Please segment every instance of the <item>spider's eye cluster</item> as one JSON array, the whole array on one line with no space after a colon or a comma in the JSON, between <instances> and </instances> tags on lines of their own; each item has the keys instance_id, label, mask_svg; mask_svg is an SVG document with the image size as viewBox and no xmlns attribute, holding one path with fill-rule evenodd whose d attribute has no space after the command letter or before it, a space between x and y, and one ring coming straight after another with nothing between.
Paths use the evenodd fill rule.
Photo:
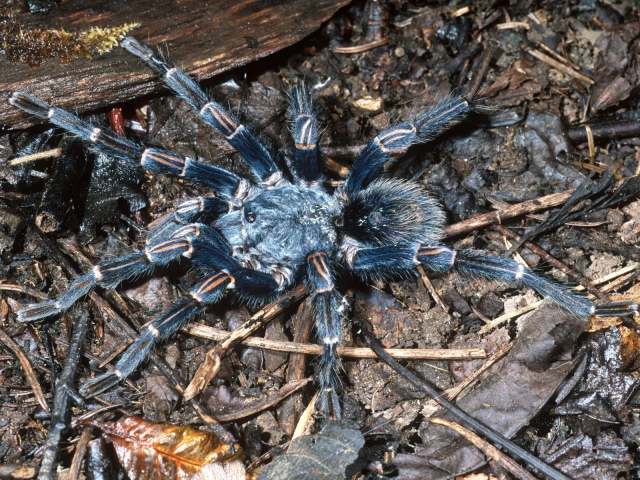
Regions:
<instances>
[{"instance_id":1,"label":"spider's eye cluster","mask_svg":"<svg viewBox=\"0 0 640 480\"><path fill-rule=\"evenodd\" d=\"M256 215L255 212L247 208L245 208L244 213L245 220L249 223L254 223L256 219Z\"/></svg>"}]
</instances>

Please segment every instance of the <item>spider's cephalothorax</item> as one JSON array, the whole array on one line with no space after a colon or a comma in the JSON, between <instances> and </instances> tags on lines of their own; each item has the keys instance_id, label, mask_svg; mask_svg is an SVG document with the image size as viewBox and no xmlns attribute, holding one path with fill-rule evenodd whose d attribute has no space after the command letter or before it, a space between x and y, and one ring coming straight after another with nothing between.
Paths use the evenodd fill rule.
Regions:
<instances>
[{"instance_id":1,"label":"spider's cephalothorax","mask_svg":"<svg viewBox=\"0 0 640 480\"><path fill-rule=\"evenodd\" d=\"M472 112L472 105L461 96L451 96L407 121L387 128L370 141L357 158L344 185L334 191L323 188L318 147L318 125L312 109L312 98L303 83L292 90L289 112L293 141L290 177L282 173L269 150L249 130L208 96L191 78L134 38L126 38L121 45L159 73L168 87L193 108L204 122L217 129L245 160L255 178L248 180L221 168L156 147L149 147L88 123L74 115L19 91L10 97L10 104L79 136L95 150L127 162L135 162L147 171L177 175L212 188L212 196L194 198L177 206L174 212L154 224L141 251L101 262L89 272L75 279L58 298L22 308L17 319L27 322L47 318L65 310L96 286L114 287L128 279L150 274L155 268L186 257L202 277L174 306L147 324L137 340L124 351L115 368L87 382L80 391L84 396L101 392L130 375L145 358L154 345L175 333L182 325L229 290L248 305L258 305L275 297L303 279L313 303L317 337L325 345L318 371L320 410L340 416L338 391L336 346L340 343L343 299L334 286L334 272L339 267L364 280L389 278L413 272L418 263L435 272L457 271L461 273L527 285L577 315L628 315L638 311L638 305L628 301L596 306L589 300L537 274L517 262L473 250L456 251L440 243L444 214L439 206L415 183L381 176L390 158L404 154L413 144L430 140Z\"/></svg>"}]
</instances>

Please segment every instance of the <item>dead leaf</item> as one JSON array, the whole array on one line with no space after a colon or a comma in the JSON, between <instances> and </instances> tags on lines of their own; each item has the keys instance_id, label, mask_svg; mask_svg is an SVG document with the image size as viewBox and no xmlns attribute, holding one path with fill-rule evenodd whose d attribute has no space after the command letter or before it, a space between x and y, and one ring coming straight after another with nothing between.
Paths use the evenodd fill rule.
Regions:
<instances>
[{"instance_id":1,"label":"dead leaf","mask_svg":"<svg viewBox=\"0 0 640 480\"><path fill-rule=\"evenodd\" d=\"M191 426L148 422L138 417L127 417L118 421L96 424L112 442L119 461L131 480L171 479L190 480L243 480L247 478L243 464L239 460L241 453L239 445L223 443L214 432L199 430Z\"/></svg>"}]
</instances>

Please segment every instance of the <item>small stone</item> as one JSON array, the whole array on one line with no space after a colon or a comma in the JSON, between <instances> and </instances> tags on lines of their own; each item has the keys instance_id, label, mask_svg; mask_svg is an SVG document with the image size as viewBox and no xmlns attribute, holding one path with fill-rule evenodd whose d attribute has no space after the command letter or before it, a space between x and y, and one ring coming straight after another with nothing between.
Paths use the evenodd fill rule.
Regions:
<instances>
[{"instance_id":1,"label":"small stone","mask_svg":"<svg viewBox=\"0 0 640 480\"><path fill-rule=\"evenodd\" d=\"M405 55L405 51L403 47L397 47L394 51L394 55L398 58L400 58L404 56Z\"/></svg>"}]
</instances>

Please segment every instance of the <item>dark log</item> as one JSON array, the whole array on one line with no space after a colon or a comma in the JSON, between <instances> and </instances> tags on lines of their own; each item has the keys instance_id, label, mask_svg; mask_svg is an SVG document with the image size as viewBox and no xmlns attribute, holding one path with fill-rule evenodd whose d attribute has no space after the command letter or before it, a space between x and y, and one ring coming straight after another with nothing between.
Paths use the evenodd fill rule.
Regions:
<instances>
[{"instance_id":1,"label":"dark log","mask_svg":"<svg viewBox=\"0 0 640 480\"><path fill-rule=\"evenodd\" d=\"M200 81L230 69L241 66L291 45L314 31L350 0L139 0L131 3L118 0L70 0L61 3L47 15L22 14L12 19L27 28L64 29L68 31L83 31L93 27L116 27L133 21L141 24L129 34L153 46L161 45L175 62ZM0 124L14 128L23 128L35 124L34 120L8 104L7 99L12 91L26 90L53 104L80 112L99 109L115 103L129 101L133 98L158 92L163 87L151 71L120 48L116 48L110 52L92 59L80 58L65 64L53 57L36 66L11 62L4 56L0 56Z\"/></svg>"}]
</instances>

